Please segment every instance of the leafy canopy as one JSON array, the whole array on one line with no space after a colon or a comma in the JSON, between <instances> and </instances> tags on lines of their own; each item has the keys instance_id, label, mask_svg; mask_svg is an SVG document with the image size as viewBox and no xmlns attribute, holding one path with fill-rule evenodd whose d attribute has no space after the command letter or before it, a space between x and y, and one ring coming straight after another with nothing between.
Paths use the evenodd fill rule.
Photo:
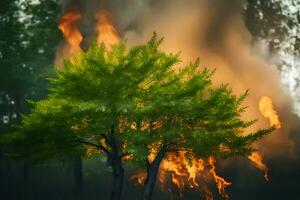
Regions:
<instances>
[{"instance_id":1,"label":"leafy canopy","mask_svg":"<svg viewBox=\"0 0 300 200\"><path fill-rule=\"evenodd\" d=\"M260 130L247 136L241 136L244 130L256 121L242 121L241 115L246 109L240 105L249 92L246 92L240 96L235 96L227 85L223 85L217 88L212 88L211 77L214 72L207 69L199 70L199 60L186 66L178 68L179 54L168 54L159 50L159 45L163 42L154 35L151 40L146 44L127 49L125 44L116 45L109 51L102 45L93 44L86 53L82 52L71 61L65 61L63 70L56 72L56 76L50 80L51 84L49 95L46 99L34 103L34 108L30 114L24 117L21 125L17 127L16 134L8 136L6 140L13 141L19 148L30 145L28 154L43 158L48 158L53 155L64 155L78 151L84 153L89 144L107 153L112 151L112 138L120 151L120 155L133 155L134 161L146 161L151 149L166 148L167 151L190 150L197 156L204 157L211 155L222 156L237 154L247 154L252 151L251 144L271 130Z\"/></svg>"}]
</instances>

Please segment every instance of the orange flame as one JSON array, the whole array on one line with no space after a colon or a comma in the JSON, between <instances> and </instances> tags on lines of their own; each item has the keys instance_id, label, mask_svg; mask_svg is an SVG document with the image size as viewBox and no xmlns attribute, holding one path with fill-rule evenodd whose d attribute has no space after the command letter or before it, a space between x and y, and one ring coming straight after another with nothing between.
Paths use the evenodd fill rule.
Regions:
<instances>
[{"instance_id":1,"label":"orange flame","mask_svg":"<svg viewBox=\"0 0 300 200\"><path fill-rule=\"evenodd\" d=\"M71 55L74 53L78 52L81 50L80 45L83 39L83 38L76 24L78 20L80 20L82 17L80 13L76 12L67 12L69 13L65 13L61 18L61 21L58 27L62 32L69 46L70 46L69 53Z\"/></svg>"},{"instance_id":2,"label":"orange flame","mask_svg":"<svg viewBox=\"0 0 300 200\"><path fill-rule=\"evenodd\" d=\"M278 116L277 112L275 111L273 106L272 99L270 97L264 96L264 98L263 96L259 102L259 109L262 115L267 118L269 119L270 125L275 127L276 128L281 128L281 123Z\"/></svg>"},{"instance_id":3,"label":"orange flame","mask_svg":"<svg viewBox=\"0 0 300 200\"><path fill-rule=\"evenodd\" d=\"M264 96L260 99L259 104L259 109L261 114L265 117L269 119L270 126L272 126L277 129L281 128L281 123L279 119L279 117L273 106L272 100L271 98L267 96ZM267 181L269 180L268 175L268 169L266 165L264 164L263 159L259 152L254 152L247 158L250 160L254 163L256 167L262 171L263 171L265 180Z\"/></svg>"},{"instance_id":4,"label":"orange flame","mask_svg":"<svg viewBox=\"0 0 300 200\"><path fill-rule=\"evenodd\" d=\"M263 159L259 152L253 152L249 157L248 155L249 160L250 160L254 163L257 168L264 172L264 177L267 182L269 180L268 175L268 170L267 166L263 163Z\"/></svg>"},{"instance_id":5,"label":"orange flame","mask_svg":"<svg viewBox=\"0 0 300 200\"><path fill-rule=\"evenodd\" d=\"M106 47L111 48L111 46L119 43L120 41L120 37L118 32L114 26L113 26L110 14L108 11L104 10L100 10L96 16L98 23L96 27L97 37L96 41L99 43L103 42L104 43Z\"/></svg>"},{"instance_id":6,"label":"orange flame","mask_svg":"<svg viewBox=\"0 0 300 200\"><path fill-rule=\"evenodd\" d=\"M206 161L202 159L197 159L194 157L189 158L191 159L186 158L186 151L179 151L179 154L172 154L162 161L159 168L158 176L158 180L159 184L164 191L171 191L167 188L168 182L170 182L177 187L180 195L182 197L185 187L194 189L203 192L205 200L212 200L213 198L212 192L208 188L205 182L209 180L208 179L209 174L213 176L219 192L223 198L228 199L228 196L225 191L225 188L231 184L216 174L215 169L215 161L211 156L207 163L210 168L208 172L206 169ZM143 184L145 180L146 173L145 171L141 171L132 176L130 180L137 180L138 184ZM155 153L152 148L148 157L149 161L153 160Z\"/></svg>"},{"instance_id":7,"label":"orange flame","mask_svg":"<svg viewBox=\"0 0 300 200\"><path fill-rule=\"evenodd\" d=\"M210 173L213 177L218 189L219 194L225 199L229 199L229 197L225 190L225 188L229 186L230 184L231 186L231 183L226 181L225 179L217 175L216 171L215 166L216 161L215 158L211 157L209 157L208 161L211 167L211 169L209 171Z\"/></svg>"}]
</instances>

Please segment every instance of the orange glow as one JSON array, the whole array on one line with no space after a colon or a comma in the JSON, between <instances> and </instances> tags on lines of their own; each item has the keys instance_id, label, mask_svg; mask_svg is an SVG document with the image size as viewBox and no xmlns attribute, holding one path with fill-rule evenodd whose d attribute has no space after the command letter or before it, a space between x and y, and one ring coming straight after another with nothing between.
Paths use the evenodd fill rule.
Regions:
<instances>
[{"instance_id":1,"label":"orange glow","mask_svg":"<svg viewBox=\"0 0 300 200\"><path fill-rule=\"evenodd\" d=\"M120 37L118 32L114 26L113 26L110 14L108 11L104 10L100 10L96 16L96 17L98 21L96 28L97 36L96 41L99 43L103 42L107 48L109 48L113 45L118 44L120 41Z\"/></svg>"},{"instance_id":2,"label":"orange glow","mask_svg":"<svg viewBox=\"0 0 300 200\"><path fill-rule=\"evenodd\" d=\"M281 123L278 116L277 112L275 111L273 106L272 99L270 97L264 96L264 98L263 96L259 102L259 109L262 115L267 118L269 119L270 125L275 127L276 128L281 128Z\"/></svg>"},{"instance_id":3,"label":"orange glow","mask_svg":"<svg viewBox=\"0 0 300 200\"><path fill-rule=\"evenodd\" d=\"M146 177L146 171L140 171L136 173L130 177L130 180L135 180L141 185L143 185Z\"/></svg>"},{"instance_id":4,"label":"orange glow","mask_svg":"<svg viewBox=\"0 0 300 200\"><path fill-rule=\"evenodd\" d=\"M213 198L212 192L208 189L207 185L208 177L212 176L215 182L217 187L220 194L223 198L229 198L224 189L231 184L216 174L215 169L215 161L211 156L208 161L201 159L197 159L192 156L189 160L186 156L186 151L179 151L179 154L171 154L165 159L161 163L159 168L158 177L158 181L161 188L165 191L172 191L168 187L169 183L172 183L178 189L180 196L182 196L185 188L190 188L194 189L203 193L206 200L212 200ZM146 171L140 171L132 176L130 180L136 180L139 184L143 184L145 180L146 176ZM148 158L150 162L154 159L155 155L155 151L151 150Z\"/></svg>"},{"instance_id":5,"label":"orange glow","mask_svg":"<svg viewBox=\"0 0 300 200\"><path fill-rule=\"evenodd\" d=\"M58 27L62 32L69 46L70 46L69 51L70 51L69 54L72 55L72 54L80 51L81 50L80 45L83 39L83 38L78 27L76 23L82 18L81 14L77 12L68 12L63 15L59 24Z\"/></svg>"},{"instance_id":6,"label":"orange glow","mask_svg":"<svg viewBox=\"0 0 300 200\"><path fill-rule=\"evenodd\" d=\"M215 170L215 165L216 161L215 158L211 157L209 157L208 161L211 167L211 169L209 171L210 173L213 177L215 182L218 189L219 194L225 199L229 199L229 197L225 190L225 188L229 186L230 184L231 186L231 183L226 181L225 179L217 175L216 171Z\"/></svg>"},{"instance_id":7,"label":"orange glow","mask_svg":"<svg viewBox=\"0 0 300 200\"><path fill-rule=\"evenodd\" d=\"M268 175L268 170L267 166L263 163L263 159L261 155L260 156L259 152L253 152L249 157L248 155L249 160L250 160L254 163L257 168L264 172L264 177L267 182L269 180Z\"/></svg>"},{"instance_id":8,"label":"orange glow","mask_svg":"<svg viewBox=\"0 0 300 200\"><path fill-rule=\"evenodd\" d=\"M92 157L93 156L101 153L99 149L95 147L88 147L86 150L86 156L88 157Z\"/></svg>"}]
</instances>

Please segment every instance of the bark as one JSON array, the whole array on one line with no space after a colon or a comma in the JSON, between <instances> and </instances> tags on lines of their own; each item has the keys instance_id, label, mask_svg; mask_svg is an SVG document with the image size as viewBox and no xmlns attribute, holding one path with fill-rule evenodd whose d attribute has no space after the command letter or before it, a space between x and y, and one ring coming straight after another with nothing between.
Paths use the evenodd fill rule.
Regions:
<instances>
[{"instance_id":1,"label":"bark","mask_svg":"<svg viewBox=\"0 0 300 200\"><path fill-rule=\"evenodd\" d=\"M24 111L24 94L19 90L17 90L15 95L16 105L16 112L17 116L16 121L17 119L17 124L20 124L21 122L21 113L25 112ZM23 179L24 183L27 183L29 175L29 164L25 157L25 160L23 162Z\"/></svg>"},{"instance_id":2,"label":"bark","mask_svg":"<svg viewBox=\"0 0 300 200\"><path fill-rule=\"evenodd\" d=\"M23 92L17 91L15 95L16 111L17 117L16 119L18 124L22 123L21 122L21 113L25 112L24 111L23 100L24 102L24 95L21 93Z\"/></svg>"},{"instance_id":3,"label":"bark","mask_svg":"<svg viewBox=\"0 0 300 200\"><path fill-rule=\"evenodd\" d=\"M166 149L167 148L163 147L162 148L157 154L155 158L150 164L148 160L147 161L147 174L143 189L142 194L142 200L151 200L152 195L156 181L159 168L160 164L166 153Z\"/></svg>"},{"instance_id":4,"label":"bark","mask_svg":"<svg viewBox=\"0 0 300 200\"><path fill-rule=\"evenodd\" d=\"M112 188L111 196L111 200L120 200L121 198L123 186L124 174L124 170L122 166L122 161L120 157L120 156L115 155L114 158L112 158L113 179Z\"/></svg>"},{"instance_id":5,"label":"bark","mask_svg":"<svg viewBox=\"0 0 300 200\"><path fill-rule=\"evenodd\" d=\"M124 170L122 164L122 156L120 153L118 140L116 139L115 134L114 125L112 125L110 137L108 142L112 149L110 157L111 161L111 165L113 170L113 182L111 196L111 200L120 200L121 198L123 186L124 174Z\"/></svg>"},{"instance_id":6,"label":"bark","mask_svg":"<svg viewBox=\"0 0 300 200\"><path fill-rule=\"evenodd\" d=\"M113 178L112 183L111 200L120 200L121 198L123 186L124 175L124 171L122 163L122 159L123 155L120 151L120 145L118 140L115 136L114 127L114 125L112 125L111 132L109 136L109 137L103 135L104 139L105 137L106 142L111 148L110 150L100 144L100 145L91 142L77 139L76 142L77 142L88 145L98 148L106 153L108 160L109 165L112 167L112 176Z\"/></svg>"}]
</instances>

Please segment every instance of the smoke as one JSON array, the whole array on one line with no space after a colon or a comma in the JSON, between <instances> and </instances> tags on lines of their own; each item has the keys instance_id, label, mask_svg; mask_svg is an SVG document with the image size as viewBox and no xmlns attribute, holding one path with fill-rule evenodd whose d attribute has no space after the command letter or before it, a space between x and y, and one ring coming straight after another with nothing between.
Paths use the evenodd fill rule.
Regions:
<instances>
[{"instance_id":1,"label":"smoke","mask_svg":"<svg viewBox=\"0 0 300 200\"><path fill-rule=\"evenodd\" d=\"M265 128L269 127L268 119L264 118L259 112L258 105L259 100L264 96L270 97L282 123L282 128L275 131L257 144L258 149L266 156L292 155L294 143L289 137L291 126L291 99L284 90L280 81L279 71L275 65L278 61L268 51L263 43L254 43L250 34L245 26L243 19L243 7L246 3L241 0L218 0L174 0L170 1L164 0L112 0L106 1L86 0L66 0L61 2L64 6L64 12L71 9L77 9L82 13L83 17L79 24L84 40L82 44L83 49L87 48L92 39L95 38L95 14L101 9L108 10L113 17L114 23L122 38L130 46L148 41L154 31L160 36L165 37L162 49L171 52L182 51L181 56L183 63L187 63L199 57L201 68L207 67L216 70L213 80L215 87L227 82L232 88L234 93L238 95L249 89L250 94L245 103L249 110L244 115L244 119L256 119L260 120L248 131L253 131L258 128Z\"/></svg>"}]
</instances>

